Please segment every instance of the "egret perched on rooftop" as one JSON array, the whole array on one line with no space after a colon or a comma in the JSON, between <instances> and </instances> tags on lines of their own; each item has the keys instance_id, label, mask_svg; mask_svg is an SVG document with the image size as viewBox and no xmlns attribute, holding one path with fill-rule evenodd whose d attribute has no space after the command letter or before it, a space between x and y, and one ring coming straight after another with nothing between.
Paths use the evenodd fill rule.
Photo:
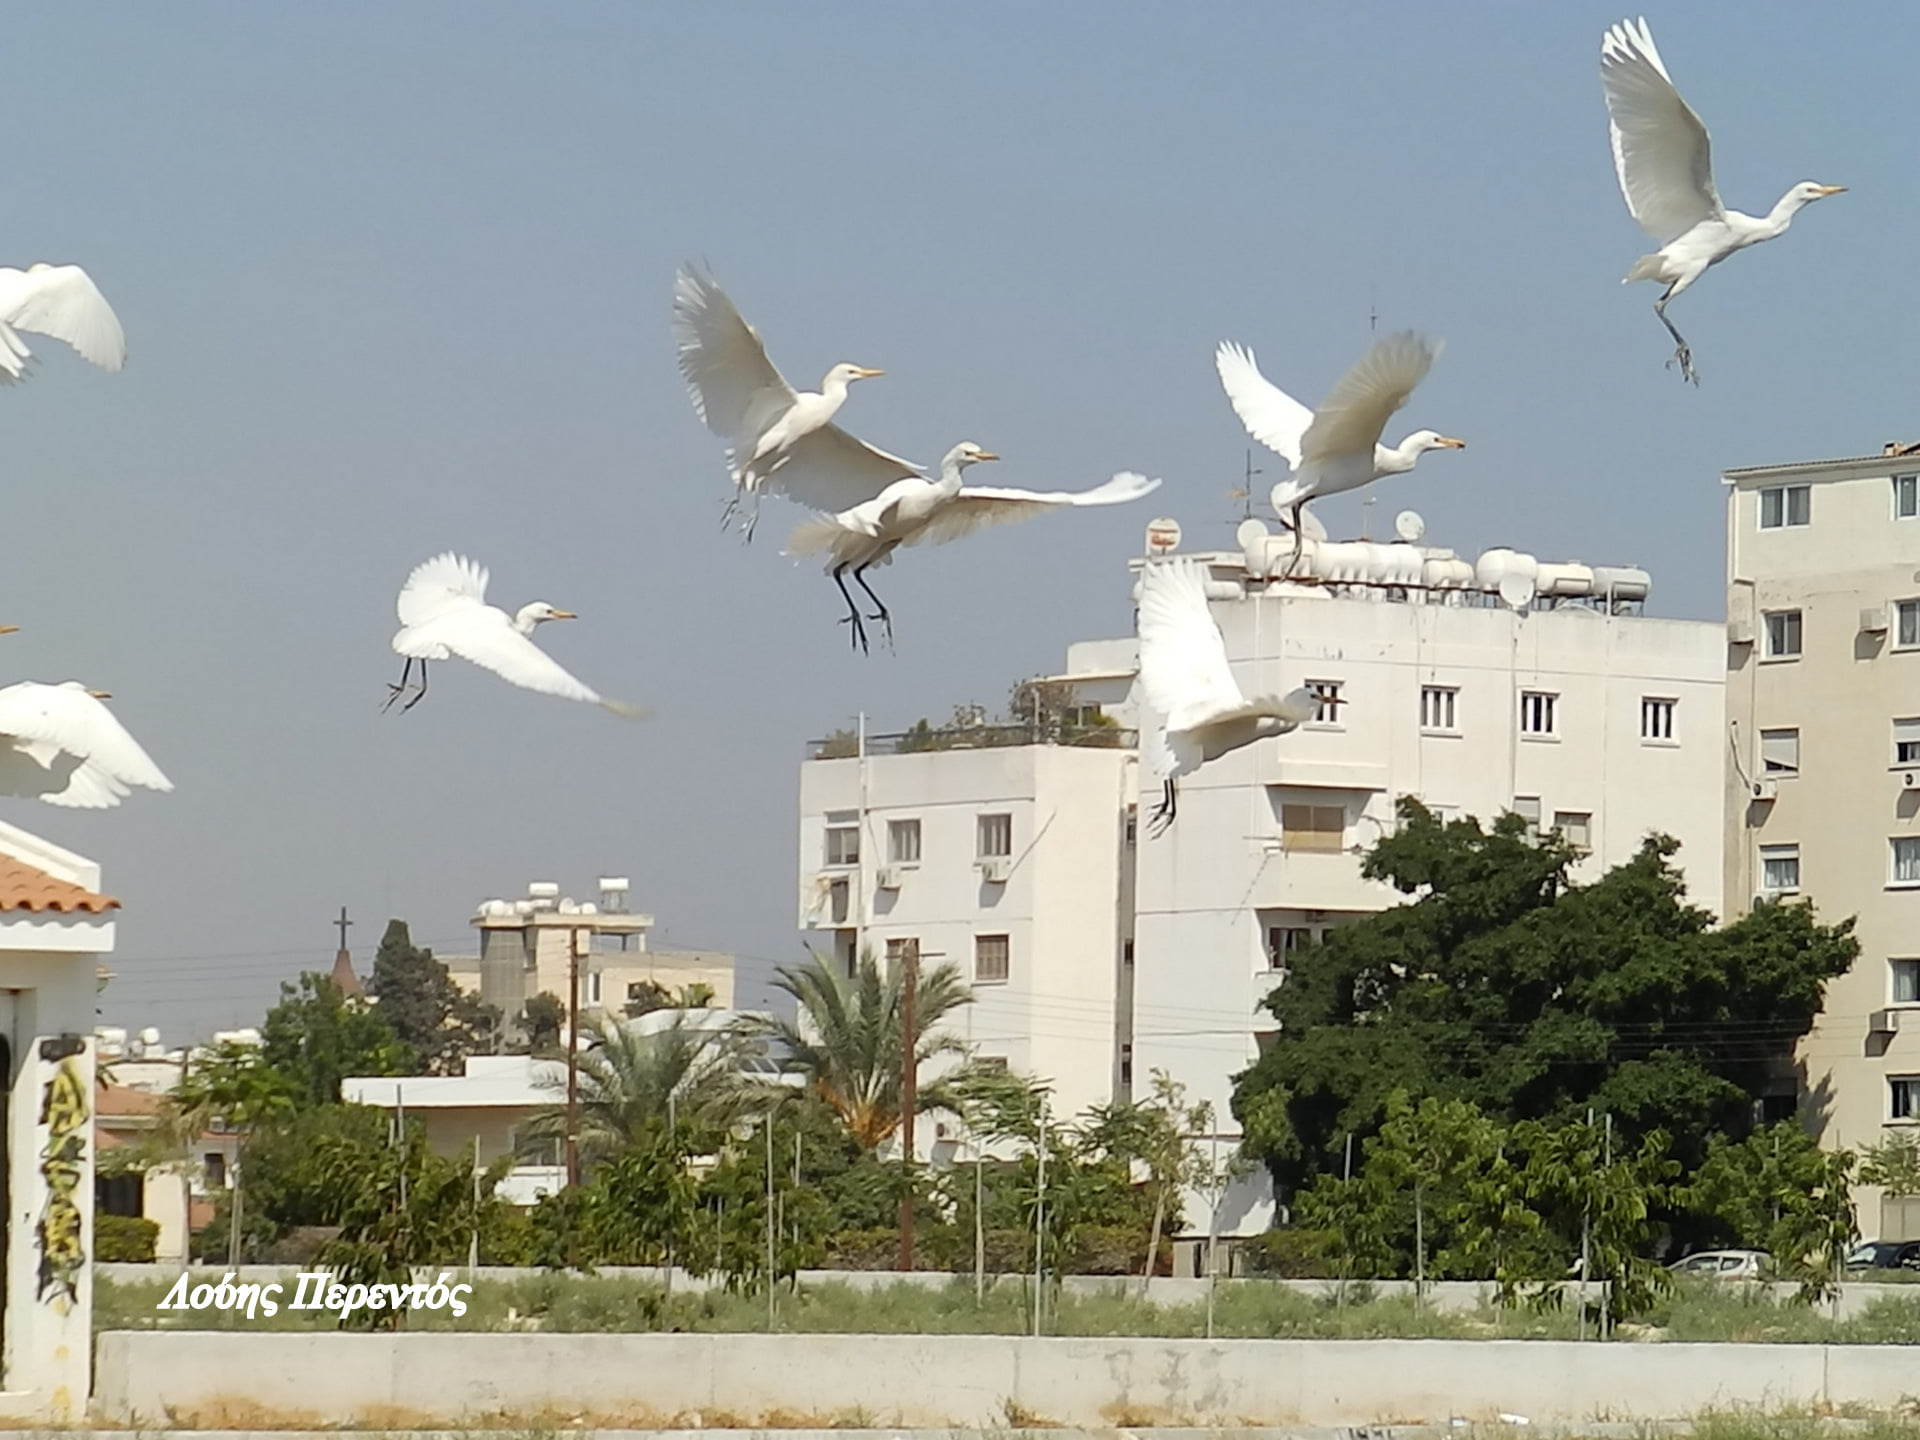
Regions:
<instances>
[{"instance_id":1,"label":"egret perched on rooftop","mask_svg":"<svg viewBox=\"0 0 1920 1440\"><path fill-rule=\"evenodd\" d=\"M862 615L844 583L848 570L877 610L864 618L880 621L891 641L890 614L863 577L872 565L887 563L898 546L947 543L985 526L1027 519L1054 508L1110 505L1138 499L1162 483L1131 472L1120 472L1101 485L1079 492L1036 492L1012 488L967 486L962 475L970 465L1000 458L971 441L956 445L942 460L938 480L929 479L907 463L846 437L857 448L843 451L844 483L850 491L867 490L874 496L837 513L820 515L795 528L786 551L795 556L823 553L829 557L828 570L846 601L854 645L865 652L868 643Z\"/></svg>"},{"instance_id":2,"label":"egret perched on rooftop","mask_svg":"<svg viewBox=\"0 0 1920 1440\"><path fill-rule=\"evenodd\" d=\"M730 519L745 497L754 503L741 528L750 540L761 490L786 489L778 474L802 439L826 426L846 401L852 383L883 374L883 370L842 362L828 370L818 392L795 392L767 357L763 342L712 278L682 265L675 279L673 325L680 367L701 420L727 444L729 473L737 489L722 520ZM807 495L794 494L803 503L817 503Z\"/></svg>"},{"instance_id":3,"label":"egret perched on rooftop","mask_svg":"<svg viewBox=\"0 0 1920 1440\"><path fill-rule=\"evenodd\" d=\"M36 798L59 807L100 809L117 806L135 785L161 792L172 791L172 784L104 704L110 695L73 681L55 685L27 681L0 688L0 794ZM7 626L0 633L11 633L15 627Z\"/></svg>"},{"instance_id":4,"label":"egret perched on rooftop","mask_svg":"<svg viewBox=\"0 0 1920 1440\"><path fill-rule=\"evenodd\" d=\"M420 564L411 572L398 598L397 609L402 628L392 641L393 649L407 659L401 682L389 686L388 709L409 689L413 666L419 664L418 693L401 708L404 714L427 694L427 663L459 656L529 690L594 704L633 719L645 713L635 707L606 699L571 675L531 640L535 627L547 621L576 619L575 615L541 600L527 604L512 615L483 602L489 573L475 562L448 552Z\"/></svg>"},{"instance_id":5,"label":"egret perched on rooftop","mask_svg":"<svg viewBox=\"0 0 1920 1440\"><path fill-rule=\"evenodd\" d=\"M1138 613L1138 680L1147 718L1156 726L1148 752L1163 783L1163 796L1151 819L1153 834L1161 834L1174 820L1177 807L1176 780L1210 761L1263 738L1290 732L1315 717L1322 707L1345 703L1338 697L1302 687L1282 696L1245 697L1232 674L1222 636L1208 609L1203 564L1191 556L1150 562L1142 569Z\"/></svg>"},{"instance_id":6,"label":"egret perched on rooftop","mask_svg":"<svg viewBox=\"0 0 1920 1440\"><path fill-rule=\"evenodd\" d=\"M1653 279L1668 286L1653 307L1677 345L1671 365L1677 362L1685 379L1697 384L1690 347L1665 314L1669 302L1692 285L1706 270L1742 248L1783 235L1801 207L1847 188L1803 181L1790 188L1763 218L1725 209L1712 177L1710 137L1702 121L1675 89L1644 19L1614 25L1603 36L1600 67L1617 175L1630 214L1662 248L1637 260L1622 283Z\"/></svg>"},{"instance_id":7,"label":"egret perched on rooftop","mask_svg":"<svg viewBox=\"0 0 1920 1440\"><path fill-rule=\"evenodd\" d=\"M0 266L0 384L23 378L32 354L18 332L47 335L67 343L89 362L112 373L121 369L127 352L121 323L91 278L78 266L37 263L24 270Z\"/></svg>"},{"instance_id":8,"label":"egret perched on rooftop","mask_svg":"<svg viewBox=\"0 0 1920 1440\"><path fill-rule=\"evenodd\" d=\"M1294 562L1300 557L1302 509L1309 499L1359 488L1383 477L1412 470L1423 452L1464 448L1465 442L1430 430L1418 430L1390 449L1378 443L1386 421L1407 402L1440 353L1441 344L1408 331L1382 338L1334 387L1318 410L1310 410L1264 378L1251 351L1228 341L1218 347L1216 365L1223 388L1249 435L1286 459L1293 473L1273 487L1270 500L1277 512L1285 512L1295 536Z\"/></svg>"}]
</instances>

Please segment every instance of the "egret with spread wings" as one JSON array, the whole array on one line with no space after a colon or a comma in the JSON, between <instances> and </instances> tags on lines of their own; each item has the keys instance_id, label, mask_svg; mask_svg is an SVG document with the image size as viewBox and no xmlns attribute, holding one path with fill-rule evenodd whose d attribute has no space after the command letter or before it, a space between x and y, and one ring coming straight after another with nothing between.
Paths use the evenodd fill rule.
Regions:
<instances>
[{"instance_id":1,"label":"egret with spread wings","mask_svg":"<svg viewBox=\"0 0 1920 1440\"><path fill-rule=\"evenodd\" d=\"M1637 260L1622 283L1651 279L1667 285L1653 308L1677 345L1673 359L1685 379L1698 384L1689 346L1666 315L1666 306L1711 267L1739 250L1786 233L1795 214L1807 204L1846 189L1805 180L1790 188L1765 216L1757 217L1724 208L1712 176L1710 137L1703 123L1674 87L1644 19L1614 25L1603 35L1601 70L1617 177L1631 215L1662 248Z\"/></svg>"},{"instance_id":2,"label":"egret with spread wings","mask_svg":"<svg viewBox=\"0 0 1920 1440\"><path fill-rule=\"evenodd\" d=\"M1418 430L1390 449L1378 443L1387 420L1404 405L1439 355L1440 344L1406 331L1381 339L1336 385L1317 411L1308 409L1264 378L1251 351L1229 342L1219 345L1215 364L1228 399L1251 436L1286 459L1293 473L1273 487L1270 498L1276 512L1284 512L1295 535L1295 562L1301 551L1301 515L1307 500L1362 487L1382 477L1412 471L1421 454L1431 450L1464 448L1465 442L1430 430Z\"/></svg>"},{"instance_id":3,"label":"egret with spread wings","mask_svg":"<svg viewBox=\"0 0 1920 1440\"><path fill-rule=\"evenodd\" d=\"M676 275L672 321L680 367L701 420L727 444L729 473L736 487L722 524L748 499L753 503L741 526L750 540L761 491L785 491L803 503L818 504L816 499L789 489L780 473L804 440L826 427L845 402L852 383L885 373L881 370L847 363L835 364L824 377L819 392L795 392L768 358L762 341L714 280L683 265Z\"/></svg>"},{"instance_id":4,"label":"egret with spread wings","mask_svg":"<svg viewBox=\"0 0 1920 1440\"><path fill-rule=\"evenodd\" d=\"M409 689L414 665L419 665L418 693L402 707L402 713L418 704L427 692L427 663L457 656L487 669L518 686L554 696L591 703L632 718L644 713L634 707L606 699L570 674L532 641L533 630L543 622L578 618L543 601L528 603L511 616L484 601L489 572L475 562L446 552L413 569L398 598L397 609L402 628L392 641L394 651L407 658L401 682L389 686L388 709Z\"/></svg>"},{"instance_id":5,"label":"egret with spread wings","mask_svg":"<svg viewBox=\"0 0 1920 1440\"><path fill-rule=\"evenodd\" d=\"M19 332L51 336L68 344L88 361L112 373L121 369L127 352L121 323L91 278L78 266L37 263L24 270L0 266L0 384L23 378L32 354Z\"/></svg>"},{"instance_id":6,"label":"egret with spread wings","mask_svg":"<svg viewBox=\"0 0 1920 1440\"><path fill-rule=\"evenodd\" d=\"M905 462L863 446L864 455L847 451L848 468L843 480L851 491L879 486L873 497L834 514L821 515L796 527L786 550L790 555L827 554L828 568L849 608L842 621L851 625L854 645L865 652L868 642L861 612L845 586L848 571L877 609L864 619L879 620L891 642L890 613L864 579L866 570L889 561L898 546L947 543L987 526L1028 519L1055 508L1111 505L1137 499L1157 488L1161 481L1122 471L1101 485L1079 492L1035 492L1013 488L965 486L963 472L973 464L1000 458L971 442L963 442L943 457L938 480L929 480Z\"/></svg>"},{"instance_id":7,"label":"egret with spread wings","mask_svg":"<svg viewBox=\"0 0 1920 1440\"><path fill-rule=\"evenodd\" d=\"M1138 676L1143 726L1155 727L1148 753L1163 784L1163 798L1151 818L1152 834L1164 833L1177 812L1177 779L1198 770L1203 764L1265 737L1286 733L1314 718L1321 706L1345 703L1303 687L1282 696L1245 697L1232 673L1222 635L1208 610L1203 563L1187 556L1148 563L1142 571L1138 612Z\"/></svg>"},{"instance_id":8,"label":"egret with spread wings","mask_svg":"<svg viewBox=\"0 0 1920 1440\"><path fill-rule=\"evenodd\" d=\"M77 681L54 685L28 681L0 688L0 794L35 798L59 807L99 809L116 806L137 786L161 792L172 791L172 784L106 706L107 692L90 690ZM1 634L15 627L0 627Z\"/></svg>"}]
</instances>

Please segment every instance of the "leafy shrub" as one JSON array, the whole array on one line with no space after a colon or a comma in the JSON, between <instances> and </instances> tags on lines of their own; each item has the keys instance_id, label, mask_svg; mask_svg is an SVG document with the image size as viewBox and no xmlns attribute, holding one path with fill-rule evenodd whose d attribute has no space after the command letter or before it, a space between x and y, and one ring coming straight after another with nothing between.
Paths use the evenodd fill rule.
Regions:
<instances>
[{"instance_id":1,"label":"leafy shrub","mask_svg":"<svg viewBox=\"0 0 1920 1440\"><path fill-rule=\"evenodd\" d=\"M94 1228L95 1260L101 1262L147 1263L155 1261L158 1230L158 1224L150 1219L96 1213Z\"/></svg>"}]
</instances>

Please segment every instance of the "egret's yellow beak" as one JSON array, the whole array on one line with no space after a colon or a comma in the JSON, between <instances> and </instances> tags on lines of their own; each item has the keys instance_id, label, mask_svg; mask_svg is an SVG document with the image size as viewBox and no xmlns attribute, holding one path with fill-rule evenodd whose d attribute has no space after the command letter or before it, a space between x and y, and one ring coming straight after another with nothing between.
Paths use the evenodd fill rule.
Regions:
<instances>
[{"instance_id":1,"label":"egret's yellow beak","mask_svg":"<svg viewBox=\"0 0 1920 1440\"><path fill-rule=\"evenodd\" d=\"M103 701L112 699L111 693L99 690L90 690L88 693L94 698Z\"/></svg>"},{"instance_id":2,"label":"egret's yellow beak","mask_svg":"<svg viewBox=\"0 0 1920 1440\"><path fill-rule=\"evenodd\" d=\"M553 619L568 620L579 618L574 612L560 610L554 610L549 618Z\"/></svg>"},{"instance_id":3,"label":"egret's yellow beak","mask_svg":"<svg viewBox=\"0 0 1920 1440\"><path fill-rule=\"evenodd\" d=\"M862 378L872 378L881 376L886 373L883 369L862 367L855 367L856 374Z\"/></svg>"},{"instance_id":4,"label":"egret's yellow beak","mask_svg":"<svg viewBox=\"0 0 1920 1440\"><path fill-rule=\"evenodd\" d=\"M1466 448L1466 442L1461 439L1451 437L1441 436L1436 443L1443 448Z\"/></svg>"},{"instance_id":5,"label":"egret's yellow beak","mask_svg":"<svg viewBox=\"0 0 1920 1440\"><path fill-rule=\"evenodd\" d=\"M17 633L19 627L12 625L0 625L0 634L6 634Z\"/></svg>"},{"instance_id":6,"label":"egret's yellow beak","mask_svg":"<svg viewBox=\"0 0 1920 1440\"><path fill-rule=\"evenodd\" d=\"M1848 187L1841 185L1824 185L1816 187L1819 193L1823 196L1831 195L1844 192Z\"/></svg>"},{"instance_id":7,"label":"egret's yellow beak","mask_svg":"<svg viewBox=\"0 0 1920 1440\"><path fill-rule=\"evenodd\" d=\"M986 451L980 451L974 457L976 461L996 461L1001 458L997 453Z\"/></svg>"}]
</instances>

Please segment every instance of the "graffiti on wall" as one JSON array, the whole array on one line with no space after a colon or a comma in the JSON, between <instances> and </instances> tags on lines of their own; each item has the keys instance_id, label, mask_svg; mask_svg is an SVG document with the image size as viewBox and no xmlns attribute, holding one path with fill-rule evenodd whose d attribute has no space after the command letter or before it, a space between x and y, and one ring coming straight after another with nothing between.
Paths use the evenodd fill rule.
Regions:
<instances>
[{"instance_id":1,"label":"graffiti on wall","mask_svg":"<svg viewBox=\"0 0 1920 1440\"><path fill-rule=\"evenodd\" d=\"M48 1129L39 1165L47 1194L38 1227L40 1258L38 1298L49 1298L62 1307L78 1301L80 1279L86 1261L80 1191L86 1152L86 1128L90 1110L88 1089L76 1058L70 1054L62 1059L47 1084L39 1123Z\"/></svg>"}]
</instances>

